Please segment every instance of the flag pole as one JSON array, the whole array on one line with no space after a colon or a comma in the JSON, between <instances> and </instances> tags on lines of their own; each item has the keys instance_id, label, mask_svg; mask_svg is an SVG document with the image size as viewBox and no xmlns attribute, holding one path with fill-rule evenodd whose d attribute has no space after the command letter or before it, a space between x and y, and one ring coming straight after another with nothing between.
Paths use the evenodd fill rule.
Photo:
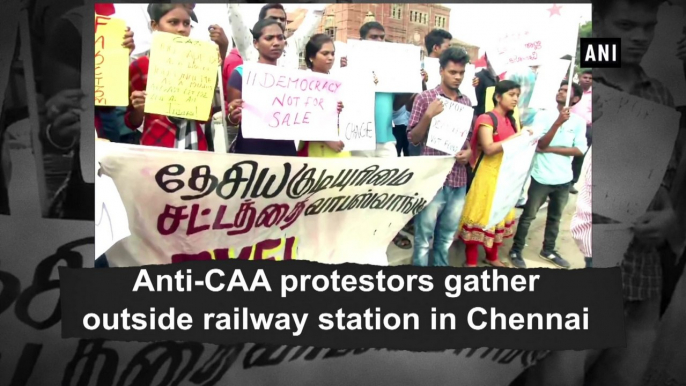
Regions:
<instances>
[{"instance_id":1,"label":"flag pole","mask_svg":"<svg viewBox=\"0 0 686 386\"><path fill-rule=\"evenodd\" d=\"M575 65L576 57L576 46L572 55L568 77L568 89L566 99L565 108L569 108L571 95L573 91L572 86L573 77L573 73ZM581 16L580 16L576 26L577 39L579 39L579 31L581 27Z\"/></svg>"}]
</instances>

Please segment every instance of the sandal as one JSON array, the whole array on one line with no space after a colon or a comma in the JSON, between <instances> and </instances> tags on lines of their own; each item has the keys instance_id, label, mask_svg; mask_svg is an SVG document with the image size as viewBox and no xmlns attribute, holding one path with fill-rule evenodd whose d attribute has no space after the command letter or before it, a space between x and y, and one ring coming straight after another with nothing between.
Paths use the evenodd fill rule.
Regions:
<instances>
[{"instance_id":1,"label":"sandal","mask_svg":"<svg viewBox=\"0 0 686 386\"><path fill-rule=\"evenodd\" d=\"M499 261L501 265L494 265L491 261L485 260L485 263L492 267L499 268L508 268L508 266L503 263Z\"/></svg>"},{"instance_id":2,"label":"sandal","mask_svg":"<svg viewBox=\"0 0 686 386\"><path fill-rule=\"evenodd\" d=\"M412 244L410 240L406 237L399 233L394 237L393 242L398 248L406 250L412 248Z\"/></svg>"}]
</instances>

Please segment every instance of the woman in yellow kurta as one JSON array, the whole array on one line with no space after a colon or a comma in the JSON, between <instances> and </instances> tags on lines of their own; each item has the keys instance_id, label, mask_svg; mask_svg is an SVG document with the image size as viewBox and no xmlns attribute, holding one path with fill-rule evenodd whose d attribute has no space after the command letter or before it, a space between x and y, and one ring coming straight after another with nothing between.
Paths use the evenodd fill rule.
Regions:
<instances>
[{"instance_id":1,"label":"woman in yellow kurta","mask_svg":"<svg viewBox=\"0 0 686 386\"><path fill-rule=\"evenodd\" d=\"M484 229L489 219L495 194L498 175L503 157L503 150L502 143L522 134L517 127L517 123L513 115L521 90L520 85L511 81L501 81L495 87L493 98L494 106L493 110L478 117L475 123L471 142L472 152L471 164L475 171L474 179L467 195L460 226L458 228L458 237L466 244L466 267L477 267L478 259L478 246L482 245L486 251L487 261L490 265L500 267L505 266L498 260L498 249L504 239L514 236L513 228L515 221L515 211L513 207L504 220L491 229Z\"/></svg>"},{"instance_id":2,"label":"woman in yellow kurta","mask_svg":"<svg viewBox=\"0 0 686 386\"><path fill-rule=\"evenodd\" d=\"M328 74L333 65L335 57L335 46L332 38L325 34L315 34L310 39L305 48L305 61L309 70L320 73ZM343 151L345 144L341 141L313 142L308 141L304 141L299 144L298 155L308 157L327 157L331 158L342 157L349 157L352 155L347 151ZM342 102L338 102L338 112L340 113L343 107Z\"/></svg>"}]
</instances>

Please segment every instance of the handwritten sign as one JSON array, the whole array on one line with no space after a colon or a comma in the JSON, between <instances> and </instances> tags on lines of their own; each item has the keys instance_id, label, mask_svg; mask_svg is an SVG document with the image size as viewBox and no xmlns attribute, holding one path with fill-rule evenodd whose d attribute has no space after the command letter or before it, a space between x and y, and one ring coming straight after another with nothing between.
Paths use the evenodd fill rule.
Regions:
<instances>
[{"instance_id":1,"label":"handwritten sign","mask_svg":"<svg viewBox=\"0 0 686 386\"><path fill-rule=\"evenodd\" d=\"M375 75L378 82L375 87L376 92L397 93L422 93L421 60L421 47L409 44L387 43L372 41L347 39L348 67L356 73L365 74L358 82L370 82L374 84Z\"/></svg>"},{"instance_id":2,"label":"handwritten sign","mask_svg":"<svg viewBox=\"0 0 686 386\"><path fill-rule=\"evenodd\" d=\"M596 180L604 182L594 186L593 212L621 222L631 223L644 214L660 187L673 151L679 127L680 115L675 109L627 94L595 83L593 93L598 94L603 105L603 116L593 124L605 129L594 131L594 139L599 143L613 143L612 148L618 150L607 152L602 151L593 155L595 163L603 166L594 170Z\"/></svg>"},{"instance_id":3,"label":"handwritten sign","mask_svg":"<svg viewBox=\"0 0 686 386\"><path fill-rule=\"evenodd\" d=\"M345 150L350 151L375 150L376 146L375 117L375 94L373 84L354 82L359 75L352 72L347 68L339 69L340 78L342 83L341 92L341 100L344 104L344 108L339 117L339 124L340 138L345 144Z\"/></svg>"},{"instance_id":4,"label":"handwritten sign","mask_svg":"<svg viewBox=\"0 0 686 386\"><path fill-rule=\"evenodd\" d=\"M474 113L473 108L450 100L445 98L439 97L444 107L443 112L433 118L430 126L427 141L427 146L434 149L439 150L451 155L456 155L463 147L472 124L473 117Z\"/></svg>"},{"instance_id":5,"label":"handwritten sign","mask_svg":"<svg viewBox=\"0 0 686 386\"><path fill-rule=\"evenodd\" d=\"M211 42L200 41L177 35L160 32L154 32L150 55L145 112L150 113L195 120L205 121L209 119L217 80L218 52L217 45Z\"/></svg>"},{"instance_id":6,"label":"handwritten sign","mask_svg":"<svg viewBox=\"0 0 686 386\"><path fill-rule=\"evenodd\" d=\"M489 229L494 227L503 220L506 216L515 206L520 197L521 192L528 178L533 159L536 153L536 148L540 135L535 133L532 135L525 133L520 136L509 141L503 142L503 156L497 180L496 187L488 223L484 229Z\"/></svg>"},{"instance_id":7,"label":"handwritten sign","mask_svg":"<svg viewBox=\"0 0 686 386\"><path fill-rule=\"evenodd\" d=\"M122 46L127 23L123 20L99 15L95 15L95 106L127 106L129 101L128 87L129 81L129 49Z\"/></svg>"},{"instance_id":8,"label":"handwritten sign","mask_svg":"<svg viewBox=\"0 0 686 386\"><path fill-rule=\"evenodd\" d=\"M529 104L529 108L542 109L550 109L557 108L556 95L570 65L570 60L557 59L547 62L539 67L537 73L536 80Z\"/></svg>"},{"instance_id":9,"label":"handwritten sign","mask_svg":"<svg viewBox=\"0 0 686 386\"><path fill-rule=\"evenodd\" d=\"M242 97L244 104L241 129L245 138L252 138L288 140L333 141L339 138L337 125L338 117L337 107L341 82L329 75L251 62L243 64L243 76Z\"/></svg>"},{"instance_id":10,"label":"handwritten sign","mask_svg":"<svg viewBox=\"0 0 686 386\"><path fill-rule=\"evenodd\" d=\"M509 30L505 31L498 37L487 51L488 58L496 73L502 73L508 71L509 67L517 64L529 66L540 65L545 54L544 50L548 48L546 40L538 30L533 27L528 27L522 30L516 31Z\"/></svg>"}]
</instances>

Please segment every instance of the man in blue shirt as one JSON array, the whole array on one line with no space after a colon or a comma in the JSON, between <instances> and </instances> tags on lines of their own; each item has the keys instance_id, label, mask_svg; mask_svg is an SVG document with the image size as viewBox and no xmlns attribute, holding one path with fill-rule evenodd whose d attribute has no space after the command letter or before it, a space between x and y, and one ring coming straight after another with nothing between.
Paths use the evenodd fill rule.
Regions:
<instances>
[{"instance_id":1,"label":"man in blue shirt","mask_svg":"<svg viewBox=\"0 0 686 386\"><path fill-rule=\"evenodd\" d=\"M573 176L571 165L573 157L583 155L587 149L586 132L586 122L582 117L570 113L569 108L565 107L569 83L563 81L555 98L558 105L557 110L538 111L533 121L534 132L541 133L531 175L531 182L528 192L528 198L519 221L512 248L509 255L513 265L519 268L527 268L522 256L522 252L531 223L536 217L538 211L549 197L549 202L543 247L539 255L560 267L568 269L571 265L555 251L556 239L559 231L560 221L564 208L568 201L570 186ZM584 92L577 83L572 83L570 106L577 104Z\"/></svg>"}]
</instances>

